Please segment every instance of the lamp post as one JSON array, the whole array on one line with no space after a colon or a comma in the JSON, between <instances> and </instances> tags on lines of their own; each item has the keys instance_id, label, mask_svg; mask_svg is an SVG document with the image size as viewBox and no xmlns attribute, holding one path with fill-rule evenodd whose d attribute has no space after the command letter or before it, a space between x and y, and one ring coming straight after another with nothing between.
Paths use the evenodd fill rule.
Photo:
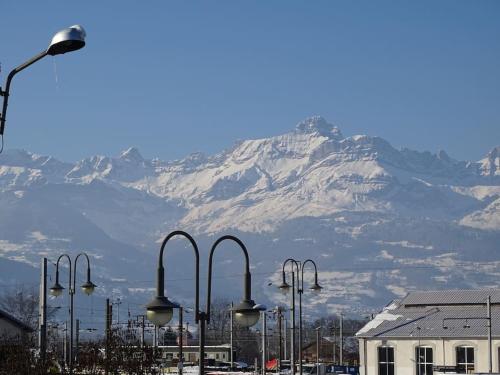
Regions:
<instances>
[{"instance_id":1,"label":"lamp post","mask_svg":"<svg viewBox=\"0 0 500 375\"><path fill-rule=\"evenodd\" d=\"M295 326L295 298L294 294L295 290L295 282L293 268L294 264L297 272L297 292L299 296L299 371L300 375L303 375L302 360L302 348L303 344L302 339L302 295L304 291L304 270L307 263L311 263L314 267L315 272L314 283L309 289L314 292L319 293L322 288L318 283L318 275L316 263L312 260L308 259L301 263L291 257L283 263L282 274L282 283L278 288L283 292L287 294L291 287L292 291L292 345L296 338L294 332ZM292 286L289 285L286 280L285 267L288 262L292 262ZM294 356L294 345L291 350L292 357L291 361L292 375L295 375Z\"/></svg>"},{"instance_id":2,"label":"lamp post","mask_svg":"<svg viewBox=\"0 0 500 375\"><path fill-rule=\"evenodd\" d=\"M318 375L320 374L319 369L320 371L320 344L321 340L320 335L321 326L315 328L316 332L316 362L317 370L316 374Z\"/></svg>"},{"instance_id":3,"label":"lamp post","mask_svg":"<svg viewBox=\"0 0 500 375\"><path fill-rule=\"evenodd\" d=\"M283 355L283 339L282 335L283 331L283 314L284 308L281 306L276 306L272 311L277 321L278 344L278 350L277 354L278 359L277 366L277 372L279 373L281 370L281 365L284 358ZM285 353L286 351L286 333L285 335Z\"/></svg>"},{"instance_id":4,"label":"lamp post","mask_svg":"<svg viewBox=\"0 0 500 375\"><path fill-rule=\"evenodd\" d=\"M261 369L261 373L262 375L266 375L266 371L267 349L267 315L266 311L261 311L262 317L262 330L261 334L262 344Z\"/></svg>"},{"instance_id":5,"label":"lamp post","mask_svg":"<svg viewBox=\"0 0 500 375\"><path fill-rule=\"evenodd\" d=\"M166 325L172 318L174 308L179 308L180 306L172 302L165 296L164 289L164 279L163 252L168 241L175 236L184 236L191 244L195 253L195 321L199 326L199 374L204 375L205 339L206 324L210 322L211 289L212 277L213 256L216 249L220 243L226 240L230 240L237 243L243 252L245 257L244 290L243 300L239 304L232 308L234 315L234 319L241 327L249 327L257 323L260 313L265 307L255 304L251 297L251 278L248 252L243 242L234 236L228 235L218 238L212 246L209 257L207 301L205 312L200 310L199 297L199 252L197 244L189 234L183 231L175 231L167 235L161 246L158 265L157 278L157 294L150 303L146 305L148 319L157 326Z\"/></svg>"},{"instance_id":6,"label":"lamp post","mask_svg":"<svg viewBox=\"0 0 500 375\"><path fill-rule=\"evenodd\" d=\"M291 374L295 375L295 326L296 328L295 318L296 314L295 309L295 275L297 275L297 280L299 273L299 265L297 261L291 258L286 260L283 264L283 279L282 283L279 287L280 291L284 294L288 294L291 288L291 307L290 311L291 317L291 323L290 352L290 364ZM292 283L291 287L286 281L285 276L285 267L288 262L291 262L291 275ZM295 264L296 273L294 271L294 266Z\"/></svg>"},{"instance_id":7,"label":"lamp post","mask_svg":"<svg viewBox=\"0 0 500 375\"><path fill-rule=\"evenodd\" d=\"M51 295L58 297L58 296L62 295L64 289L59 282L59 262L63 257L67 258L69 265L69 285L68 289L70 298L70 333L69 356L69 369L70 375L73 374L73 339L74 307L74 297L76 290L76 268L79 257L83 255L87 261L87 281L80 286L84 293L88 295L92 294L96 286L90 279L90 261L88 255L83 252L77 255L73 263L73 272L72 269L72 262L70 256L66 254L59 255L56 265L56 278L55 283L50 290Z\"/></svg>"},{"instance_id":8,"label":"lamp post","mask_svg":"<svg viewBox=\"0 0 500 375\"><path fill-rule=\"evenodd\" d=\"M3 137L5 126L7 109L11 82L14 76L18 73L44 57L48 55L53 56L70 52L83 48L85 45L86 32L81 25L75 25L58 32L54 35L47 49L41 52L12 70L8 75L5 86L5 90L0 89L0 96L3 96L3 102L2 111L0 115L0 135Z\"/></svg>"}]
</instances>

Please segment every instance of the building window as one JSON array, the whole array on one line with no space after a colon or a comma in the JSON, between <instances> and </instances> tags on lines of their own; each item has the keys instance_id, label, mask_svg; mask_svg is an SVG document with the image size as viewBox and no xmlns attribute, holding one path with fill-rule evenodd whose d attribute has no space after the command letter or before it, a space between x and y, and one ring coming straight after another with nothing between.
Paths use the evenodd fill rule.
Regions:
<instances>
[{"instance_id":1,"label":"building window","mask_svg":"<svg viewBox=\"0 0 500 375\"><path fill-rule=\"evenodd\" d=\"M394 375L394 347L378 347L378 363L379 375Z\"/></svg>"},{"instance_id":2,"label":"building window","mask_svg":"<svg viewBox=\"0 0 500 375\"><path fill-rule=\"evenodd\" d=\"M416 347L415 359L416 365L416 375L433 375L433 351L431 347L419 346L421 347Z\"/></svg>"},{"instance_id":3,"label":"building window","mask_svg":"<svg viewBox=\"0 0 500 375\"><path fill-rule=\"evenodd\" d=\"M219 358L219 354L217 352L216 357L217 361Z\"/></svg>"},{"instance_id":4,"label":"building window","mask_svg":"<svg viewBox=\"0 0 500 375\"><path fill-rule=\"evenodd\" d=\"M456 348L456 359L457 369L458 373L469 373L474 370L474 348L470 346L461 346Z\"/></svg>"}]
</instances>

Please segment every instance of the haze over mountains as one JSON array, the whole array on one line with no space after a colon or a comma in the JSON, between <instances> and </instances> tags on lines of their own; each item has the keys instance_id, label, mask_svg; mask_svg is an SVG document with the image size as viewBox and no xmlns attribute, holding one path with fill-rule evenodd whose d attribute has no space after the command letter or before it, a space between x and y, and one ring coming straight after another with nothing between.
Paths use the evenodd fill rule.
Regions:
<instances>
[{"instance_id":1,"label":"haze over mountains","mask_svg":"<svg viewBox=\"0 0 500 375\"><path fill-rule=\"evenodd\" d=\"M243 141L212 157L196 153L178 161L145 160L136 148L127 149L118 157L94 156L76 163L69 163L19 150L9 150L0 155L0 283L38 279L36 267L42 255L54 259L62 252L87 251L93 258L94 273L99 276L100 296L113 293L146 301L145 290L153 286L159 242L170 231L180 229L190 232L200 243L205 259L207 250L218 235L229 233L239 235L249 247L253 270L255 298L266 303L286 302L274 287L279 280L281 261L290 256L303 260L310 258L317 260L324 291L320 296L306 300L307 304L316 304L320 313L336 310L362 314L414 289L496 287L500 268L500 147L496 147L478 161L456 161L442 151L435 154L404 149L398 151L382 138L363 135L345 137L340 130L319 116L301 122L287 134L263 139ZM190 301L193 256L186 252L184 242L174 241L167 259L167 287L177 300ZM215 293L236 298L241 295L242 256L228 244L217 256Z\"/></svg>"}]
</instances>

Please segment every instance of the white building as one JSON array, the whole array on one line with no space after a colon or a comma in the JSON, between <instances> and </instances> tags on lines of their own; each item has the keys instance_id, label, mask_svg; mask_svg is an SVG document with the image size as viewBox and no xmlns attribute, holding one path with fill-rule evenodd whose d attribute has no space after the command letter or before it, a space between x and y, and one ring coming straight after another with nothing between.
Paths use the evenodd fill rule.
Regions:
<instances>
[{"instance_id":1,"label":"white building","mask_svg":"<svg viewBox=\"0 0 500 375\"><path fill-rule=\"evenodd\" d=\"M229 362L231 349L230 345L226 344L222 345L209 345L205 346L205 360L212 360L215 362ZM184 359L186 363L198 363L199 359L199 346L191 345L185 345L183 348L183 353ZM178 344L174 346L160 346L156 347L162 352L162 357L168 361L177 361L179 357L179 349Z\"/></svg>"},{"instance_id":2,"label":"white building","mask_svg":"<svg viewBox=\"0 0 500 375\"><path fill-rule=\"evenodd\" d=\"M360 375L430 375L440 373L442 368L459 373L469 373L488 372L491 360L493 372L500 372L500 290L468 290L421 292L412 292L400 301L394 301L370 321L358 332L360 359ZM488 326L491 321L491 340L488 339ZM489 316L487 301L489 297L491 302ZM491 343L491 355L488 349Z\"/></svg>"}]
</instances>

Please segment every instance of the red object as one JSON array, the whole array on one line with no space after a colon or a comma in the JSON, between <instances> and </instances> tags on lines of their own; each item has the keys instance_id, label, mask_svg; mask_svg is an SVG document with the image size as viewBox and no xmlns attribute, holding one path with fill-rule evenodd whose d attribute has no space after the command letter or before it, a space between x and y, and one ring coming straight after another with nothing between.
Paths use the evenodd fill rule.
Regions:
<instances>
[{"instance_id":1,"label":"red object","mask_svg":"<svg viewBox=\"0 0 500 375\"><path fill-rule=\"evenodd\" d=\"M276 370L278 365L278 360L276 359L272 359L266 362L266 370Z\"/></svg>"}]
</instances>

